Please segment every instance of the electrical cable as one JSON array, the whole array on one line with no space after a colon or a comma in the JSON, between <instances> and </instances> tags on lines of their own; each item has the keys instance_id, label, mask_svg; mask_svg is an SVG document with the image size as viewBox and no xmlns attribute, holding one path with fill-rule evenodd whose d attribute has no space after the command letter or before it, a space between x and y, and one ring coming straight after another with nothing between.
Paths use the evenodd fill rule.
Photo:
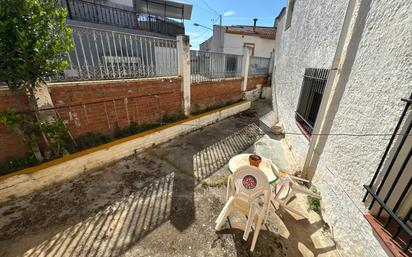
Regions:
<instances>
[{"instance_id":1,"label":"electrical cable","mask_svg":"<svg viewBox=\"0 0 412 257\"><path fill-rule=\"evenodd\" d=\"M209 6L205 0L201 0L207 7L208 8L214 12L218 15L220 15L219 12L218 12Z\"/></svg>"}]
</instances>

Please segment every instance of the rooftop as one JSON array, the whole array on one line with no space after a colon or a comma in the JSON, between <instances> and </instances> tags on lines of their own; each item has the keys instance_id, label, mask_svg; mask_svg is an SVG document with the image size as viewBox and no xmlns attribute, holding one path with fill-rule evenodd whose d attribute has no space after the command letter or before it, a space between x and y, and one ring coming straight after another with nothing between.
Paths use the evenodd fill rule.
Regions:
<instances>
[{"instance_id":1,"label":"rooftop","mask_svg":"<svg viewBox=\"0 0 412 257\"><path fill-rule=\"evenodd\" d=\"M230 26L226 26L225 28L225 32L228 33L238 34L245 35L258 36L262 38L271 39L275 39L276 35L276 28L272 27L256 26L254 30L254 26L244 25L232 25Z\"/></svg>"}]
</instances>

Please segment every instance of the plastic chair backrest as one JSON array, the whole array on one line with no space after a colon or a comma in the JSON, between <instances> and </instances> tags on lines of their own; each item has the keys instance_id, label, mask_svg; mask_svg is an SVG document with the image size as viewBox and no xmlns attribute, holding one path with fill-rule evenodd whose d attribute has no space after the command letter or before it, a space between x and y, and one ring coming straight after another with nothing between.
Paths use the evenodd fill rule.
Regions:
<instances>
[{"instance_id":1,"label":"plastic chair backrest","mask_svg":"<svg viewBox=\"0 0 412 257\"><path fill-rule=\"evenodd\" d=\"M233 175L233 182L235 186L236 193L242 195L246 197L251 201L255 198L263 194L265 195L270 194L270 185L268 180L265 174L261 170L257 168L252 166L247 165L238 168Z\"/></svg>"}]
</instances>

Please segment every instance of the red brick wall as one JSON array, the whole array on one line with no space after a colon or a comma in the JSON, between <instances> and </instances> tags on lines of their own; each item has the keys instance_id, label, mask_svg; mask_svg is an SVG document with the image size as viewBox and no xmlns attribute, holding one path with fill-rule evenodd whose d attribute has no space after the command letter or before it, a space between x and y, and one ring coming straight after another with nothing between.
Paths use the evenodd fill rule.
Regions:
<instances>
[{"instance_id":1,"label":"red brick wall","mask_svg":"<svg viewBox=\"0 0 412 257\"><path fill-rule=\"evenodd\" d=\"M253 76L248 78L247 88L247 92L248 91L256 89L256 86L260 84L263 86L265 86L267 84L268 80L268 76L266 75L259 75L257 76Z\"/></svg>"},{"instance_id":2,"label":"red brick wall","mask_svg":"<svg viewBox=\"0 0 412 257\"><path fill-rule=\"evenodd\" d=\"M224 103L229 101L238 100L241 98L241 85L242 79L238 78L239 79L225 79L218 81L209 81L194 83L191 86L191 109L195 112L207 108L208 106L212 106Z\"/></svg>"},{"instance_id":3,"label":"red brick wall","mask_svg":"<svg viewBox=\"0 0 412 257\"><path fill-rule=\"evenodd\" d=\"M27 148L20 136L11 129L7 128L0 124L0 163L9 158L13 156L23 155L27 152ZM17 110L27 110L28 106L28 101L27 97L21 94L17 96L12 95L10 91L6 89L0 89L0 112L3 112L7 107L14 108ZM19 98L19 100L16 99Z\"/></svg>"},{"instance_id":4,"label":"red brick wall","mask_svg":"<svg viewBox=\"0 0 412 257\"><path fill-rule=\"evenodd\" d=\"M81 83L69 85L56 85L50 86L50 93L53 101L56 107L63 107L58 109L60 115L67 123L73 136L75 137L88 132L92 132L104 134L109 134L113 132L116 124L120 127L126 127L133 121L139 124L157 123L163 116L181 114L181 80L176 78L170 79L127 80L123 81L103 81L88 83Z\"/></svg>"},{"instance_id":5,"label":"red brick wall","mask_svg":"<svg viewBox=\"0 0 412 257\"><path fill-rule=\"evenodd\" d=\"M75 138L82 134L89 132L99 133L108 135L114 132L115 123L118 123L120 127L127 127L130 121L134 121L139 124L156 123L164 116L179 114L182 112L181 107L181 81L178 77L171 79L158 79L92 82L53 84L49 85L50 93L55 106L62 119L66 121L70 131ZM0 164L12 157L23 156L28 150L21 138L10 129L0 125ZM16 100L7 89L0 91L0 112L5 110L8 107L17 107ZM23 95L20 97L23 104L23 110L28 110L28 104L27 97Z\"/></svg>"},{"instance_id":6,"label":"red brick wall","mask_svg":"<svg viewBox=\"0 0 412 257\"><path fill-rule=\"evenodd\" d=\"M181 105L181 79L177 78L161 79L86 82L53 84L49 85L50 93L54 104L58 109L58 113L67 124L74 138L88 132L107 134L113 134L116 122L120 127L127 127L132 120L139 124L156 123L164 116L182 113ZM208 107L240 99L242 95L241 90L242 78L194 83L191 86L191 97L192 111L198 111ZM0 126L0 163L9 157L22 155L28 150L21 139L10 129ZM7 90L0 90L0 113L7 107L17 107L16 98ZM264 84L268 81L266 76L255 76L248 79L248 90L255 89L257 84ZM20 95L23 110L27 110L28 106L27 97Z\"/></svg>"}]
</instances>

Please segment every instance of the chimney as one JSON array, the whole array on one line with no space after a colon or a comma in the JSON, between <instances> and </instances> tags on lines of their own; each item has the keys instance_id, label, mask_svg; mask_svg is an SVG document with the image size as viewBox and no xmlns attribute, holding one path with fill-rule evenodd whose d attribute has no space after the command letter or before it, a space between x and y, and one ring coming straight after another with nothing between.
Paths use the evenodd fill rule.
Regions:
<instances>
[{"instance_id":1,"label":"chimney","mask_svg":"<svg viewBox=\"0 0 412 257\"><path fill-rule=\"evenodd\" d=\"M254 23L253 28L253 32L256 32L256 24L258 19L256 18L253 19Z\"/></svg>"}]
</instances>

